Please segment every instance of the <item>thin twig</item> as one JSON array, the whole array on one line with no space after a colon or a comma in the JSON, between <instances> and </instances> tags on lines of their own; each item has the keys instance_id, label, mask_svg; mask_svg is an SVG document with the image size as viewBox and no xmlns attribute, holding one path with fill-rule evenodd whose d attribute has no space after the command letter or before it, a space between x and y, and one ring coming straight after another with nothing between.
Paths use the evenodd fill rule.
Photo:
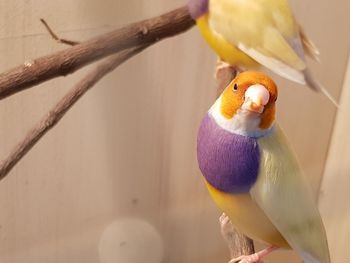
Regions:
<instances>
[{"instance_id":1,"label":"thin twig","mask_svg":"<svg viewBox=\"0 0 350 263\"><path fill-rule=\"evenodd\" d=\"M227 222L223 225L223 221L225 221L225 215L223 214L220 218L221 228L221 232L228 246L230 253L231 258L236 258L242 255L250 255L255 253L254 244L252 240L239 232L232 224L231 221ZM219 62L216 67L218 67L215 75L218 83L217 88L218 94L219 96L222 92L235 77L238 73L237 69L230 67L222 67Z\"/></svg>"},{"instance_id":2,"label":"thin twig","mask_svg":"<svg viewBox=\"0 0 350 263\"><path fill-rule=\"evenodd\" d=\"M0 75L0 99L3 99L13 94L36 85L53 78L70 74L90 63L102 58L126 49L137 46L149 46L165 38L179 34L191 28L195 23L189 13L187 6L184 6L163 15L139 22L131 24L122 28L99 36L55 53L29 61Z\"/></svg>"},{"instance_id":3,"label":"thin twig","mask_svg":"<svg viewBox=\"0 0 350 263\"><path fill-rule=\"evenodd\" d=\"M42 18L40 18L40 20L43 24L53 39L60 43L72 46L79 44L81 43L79 42L70 40L58 37L53 31L46 21Z\"/></svg>"},{"instance_id":4,"label":"thin twig","mask_svg":"<svg viewBox=\"0 0 350 263\"><path fill-rule=\"evenodd\" d=\"M30 130L24 138L17 145L4 161L1 162L0 167L0 180L6 177L11 170L25 155L50 129L54 127L74 104L92 87L107 74L116 68L131 57L148 47L143 45L140 47L134 47L121 52L108 58L89 73L80 81L56 104L34 128Z\"/></svg>"}]
</instances>

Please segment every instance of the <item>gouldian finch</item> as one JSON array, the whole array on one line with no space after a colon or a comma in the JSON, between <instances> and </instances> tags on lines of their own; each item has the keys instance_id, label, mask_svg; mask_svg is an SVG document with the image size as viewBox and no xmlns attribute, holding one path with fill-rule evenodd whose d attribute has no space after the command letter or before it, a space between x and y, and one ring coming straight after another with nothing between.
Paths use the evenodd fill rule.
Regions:
<instances>
[{"instance_id":1,"label":"gouldian finch","mask_svg":"<svg viewBox=\"0 0 350 263\"><path fill-rule=\"evenodd\" d=\"M242 67L246 69L253 69L262 65L281 76L301 84L305 84L316 91L322 91L336 106L337 103L323 86L313 78L308 69L305 60L304 52L317 60L319 52L313 43L309 40L296 20L289 5L287 0L189 0L188 6L191 16L195 20L202 35L211 47L223 61L234 67Z\"/></svg>"},{"instance_id":2,"label":"gouldian finch","mask_svg":"<svg viewBox=\"0 0 350 263\"><path fill-rule=\"evenodd\" d=\"M271 251L274 247L294 249L306 263L330 263L330 259L325 230L317 207L294 153L291 149L283 132L275 121L276 102L278 94L277 86L271 78L262 73L256 72L242 72L227 87L216 101L202 121L198 133L197 155L199 166L211 196L220 209L229 217L235 227L244 234L253 239L271 245L266 251ZM252 256L248 256L241 262L262 262L260 256L268 253L259 253Z\"/></svg>"}]
</instances>

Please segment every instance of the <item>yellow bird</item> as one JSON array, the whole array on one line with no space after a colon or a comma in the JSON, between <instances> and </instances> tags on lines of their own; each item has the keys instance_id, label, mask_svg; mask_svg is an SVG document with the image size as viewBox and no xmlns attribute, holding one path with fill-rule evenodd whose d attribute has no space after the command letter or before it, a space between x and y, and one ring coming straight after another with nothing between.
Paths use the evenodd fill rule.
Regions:
<instances>
[{"instance_id":1,"label":"yellow bird","mask_svg":"<svg viewBox=\"0 0 350 263\"><path fill-rule=\"evenodd\" d=\"M229 218L235 227L246 235L254 239L270 245L270 247L252 256L248 256L233 260L232 262L256 263L261 261L261 257L269 253L276 247L294 249L306 263L330 263L330 259L325 230L316 204L306 183L295 155L291 149L283 133L275 121L276 102L278 94L276 85L268 76L257 72L245 72L238 75L224 91L211 108L201 123L198 134L197 153L199 167L204 177L208 189L213 199L218 206Z\"/></svg>"},{"instance_id":2,"label":"yellow bird","mask_svg":"<svg viewBox=\"0 0 350 263\"><path fill-rule=\"evenodd\" d=\"M203 37L222 60L232 66L247 69L255 69L262 65L279 75L295 82L305 85L316 91L320 91L337 106L337 102L321 84L313 78L307 67L305 60L305 53L317 60L319 52L313 43L309 40L296 20L291 10L287 0L190 0L188 5L191 15L196 21L198 27Z\"/></svg>"}]
</instances>

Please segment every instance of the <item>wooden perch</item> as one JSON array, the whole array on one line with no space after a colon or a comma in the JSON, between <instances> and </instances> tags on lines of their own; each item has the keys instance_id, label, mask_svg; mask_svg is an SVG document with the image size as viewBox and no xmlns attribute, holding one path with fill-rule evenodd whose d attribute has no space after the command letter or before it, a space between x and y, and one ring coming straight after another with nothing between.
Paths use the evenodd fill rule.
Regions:
<instances>
[{"instance_id":1,"label":"wooden perch","mask_svg":"<svg viewBox=\"0 0 350 263\"><path fill-rule=\"evenodd\" d=\"M1 162L0 167L0 180L2 180L9 172L23 157L50 129L54 127L70 108L92 87L107 74L134 55L140 52L148 46L143 45L140 47L133 47L111 57L107 59L86 75L86 77L81 80L53 107L33 129L29 131L25 137L21 140L4 161Z\"/></svg>"},{"instance_id":2,"label":"wooden perch","mask_svg":"<svg viewBox=\"0 0 350 263\"><path fill-rule=\"evenodd\" d=\"M224 238L228 246L230 253L230 255L231 259L241 257L239 256L246 255L251 255L255 253L255 250L253 240L245 236L238 231L229 220L224 213L220 218L221 230L222 235Z\"/></svg>"},{"instance_id":3,"label":"wooden perch","mask_svg":"<svg viewBox=\"0 0 350 263\"><path fill-rule=\"evenodd\" d=\"M36 85L53 78L69 74L92 62L117 52L137 46L139 47L151 45L162 39L176 35L185 31L195 24L194 20L192 19L186 6L160 16L128 25L123 28L104 34L61 51L29 61L0 75L0 99L3 99L13 94Z\"/></svg>"}]
</instances>

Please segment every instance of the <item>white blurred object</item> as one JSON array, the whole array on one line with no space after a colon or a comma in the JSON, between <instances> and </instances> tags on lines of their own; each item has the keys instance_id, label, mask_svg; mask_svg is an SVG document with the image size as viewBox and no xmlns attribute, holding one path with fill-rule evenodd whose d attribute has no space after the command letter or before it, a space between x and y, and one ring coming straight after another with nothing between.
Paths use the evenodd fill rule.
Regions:
<instances>
[{"instance_id":1,"label":"white blurred object","mask_svg":"<svg viewBox=\"0 0 350 263\"><path fill-rule=\"evenodd\" d=\"M136 263L144 262L157 263L162 261L163 257L163 242L159 233L154 226L144 220L132 218L125 218L113 222L113 223L106 227L102 234L99 244L99 255L101 263L115 263L119 262Z\"/></svg>"}]
</instances>

